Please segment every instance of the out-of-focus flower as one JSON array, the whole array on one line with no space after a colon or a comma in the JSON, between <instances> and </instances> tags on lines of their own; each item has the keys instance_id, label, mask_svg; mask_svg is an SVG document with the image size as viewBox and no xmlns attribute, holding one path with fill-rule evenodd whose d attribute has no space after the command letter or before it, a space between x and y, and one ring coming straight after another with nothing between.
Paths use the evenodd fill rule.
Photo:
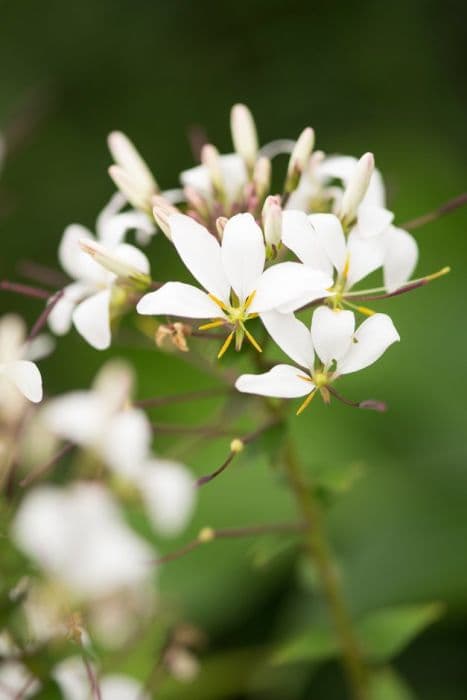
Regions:
<instances>
[{"instance_id":1,"label":"out-of-focus flower","mask_svg":"<svg viewBox=\"0 0 467 700\"><path fill-rule=\"evenodd\" d=\"M195 492L192 477L184 466L176 462L153 458L151 453L152 427L143 410L131 406L131 396L134 378L131 369L125 363L114 360L109 362L100 370L90 390L72 392L50 400L42 412L44 422L51 432L92 452L118 476L134 485L140 493L152 523L162 534L171 535L181 530L191 515L194 506Z\"/></svg>"},{"instance_id":2,"label":"out-of-focus flower","mask_svg":"<svg viewBox=\"0 0 467 700\"><path fill-rule=\"evenodd\" d=\"M92 693L88 676L83 661L80 657L69 657L54 668L53 676L59 685L65 700L88 700ZM150 700L144 692L143 686L135 679L124 675L104 675L98 679L101 700Z\"/></svg>"},{"instance_id":3,"label":"out-of-focus flower","mask_svg":"<svg viewBox=\"0 0 467 700\"><path fill-rule=\"evenodd\" d=\"M18 392L27 399L35 403L40 402L42 398L42 380L40 372L37 366L29 357L42 357L41 350L47 352L48 348L43 344L48 342L43 338L29 348L26 342L26 327L21 317L13 314L7 314L0 319L0 408L2 412L10 412L18 402Z\"/></svg>"},{"instance_id":4,"label":"out-of-focus flower","mask_svg":"<svg viewBox=\"0 0 467 700\"><path fill-rule=\"evenodd\" d=\"M117 217L126 217L123 222L117 223L108 212L99 216L97 241L89 230L78 224L72 224L65 229L59 248L59 257L62 267L75 281L66 287L63 296L54 307L48 318L50 327L55 334L62 335L68 332L72 323L80 334L95 348L101 350L109 347L111 340L111 320L125 309L135 289L140 289L142 284L149 281L150 268L148 259L139 249L134 246L121 242L126 230L135 226L130 222L139 213L117 215ZM113 272L92 258L100 254L101 263L106 258L113 262ZM83 241L88 243L90 249L98 250L95 256L86 253L81 244ZM136 281L131 273L131 268L139 272L140 276Z\"/></svg>"},{"instance_id":5,"label":"out-of-focus flower","mask_svg":"<svg viewBox=\"0 0 467 700\"><path fill-rule=\"evenodd\" d=\"M46 573L60 581L78 596L85 598L103 596L126 587L130 587L142 583L151 573L151 560L155 557L152 548L127 527L118 508L105 488L96 483L76 482L67 488L48 486L39 487L30 492L21 503L13 524L12 533L13 539L22 550L36 561Z\"/></svg>"},{"instance_id":6,"label":"out-of-focus flower","mask_svg":"<svg viewBox=\"0 0 467 700\"><path fill-rule=\"evenodd\" d=\"M144 211L150 216L152 212L152 197L160 191L155 179L147 165L133 144L126 135L119 131L113 131L108 138L108 146L115 163L109 169L109 173L118 188L135 208Z\"/></svg>"},{"instance_id":7,"label":"out-of-focus flower","mask_svg":"<svg viewBox=\"0 0 467 700\"><path fill-rule=\"evenodd\" d=\"M323 306L317 308L312 316L311 331L292 314L282 314L274 311L263 315L263 321L270 335L279 346L299 367L283 364L279 364L267 372L259 375L249 374L242 375L236 382L236 388L242 392L282 398L307 397L296 413L301 413L319 390L324 400L329 402L329 393L327 387L335 381L339 376L360 370L374 363L392 343L400 339L391 319L386 314L376 314L365 320L355 331L355 317L351 311L333 310Z\"/></svg>"},{"instance_id":8,"label":"out-of-focus flower","mask_svg":"<svg viewBox=\"0 0 467 700\"><path fill-rule=\"evenodd\" d=\"M146 294L139 302L137 308L139 313L148 315L167 314L184 317L205 319L212 318L213 322L201 327L202 329L225 325L230 328L230 332L218 356L221 357L235 336L237 351L241 348L245 335L257 350L261 350L245 326L246 322L260 313L276 308L297 298L305 296L309 301L326 295L326 288L332 283L330 277L320 272L316 272L298 263L288 262L274 265L264 271L266 252L262 231L250 214L240 214L231 218L225 226L221 245L205 228L189 217L182 215L175 215L169 218L172 241L184 263L206 292L188 284L177 282L168 282L157 291Z\"/></svg>"},{"instance_id":9,"label":"out-of-focus flower","mask_svg":"<svg viewBox=\"0 0 467 700\"><path fill-rule=\"evenodd\" d=\"M0 633L0 656L6 658L0 662L0 698L3 700L12 700L15 698L28 698L36 694L39 688L39 683L21 662L14 660L8 660L9 655L13 657L19 652L6 632Z\"/></svg>"}]
</instances>

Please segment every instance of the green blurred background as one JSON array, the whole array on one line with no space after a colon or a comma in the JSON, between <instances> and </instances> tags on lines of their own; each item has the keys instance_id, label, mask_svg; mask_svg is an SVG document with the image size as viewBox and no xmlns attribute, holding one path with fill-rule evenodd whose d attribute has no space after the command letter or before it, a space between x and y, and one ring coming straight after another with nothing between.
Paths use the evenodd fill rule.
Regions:
<instances>
[{"instance_id":1,"label":"green blurred background","mask_svg":"<svg viewBox=\"0 0 467 700\"><path fill-rule=\"evenodd\" d=\"M56 265L56 248L65 225L75 221L91 226L113 189L105 168L111 163L104 140L115 127L128 133L142 151L163 188L175 186L178 172L193 163L186 128L201 124L222 152L229 151L228 114L232 103L245 101L255 113L262 143L280 136L294 138L308 123L316 129L319 149L357 155L371 149L385 177L398 224L423 213L467 189L466 11L463 2L408 0L329 3L265 0L241 2L123 0L19 2L0 1L0 130L5 129L16 144L0 181L0 276L17 279L20 259ZM348 598L355 614L396 603L440 601L447 603L446 615L395 660L417 697L426 700L459 700L467 698L467 571L466 320L467 208L417 231L421 254L418 271L423 274L451 264L452 274L436 283L378 308L390 311L403 339L377 366L344 381L340 388L354 398L380 397L389 403L390 412L379 415L315 403L293 426L310 474L328 467L360 462L365 476L331 508L330 525L344 573ZM293 555L280 556L263 568L254 564L251 541L215 543L161 571L161 587L183 616L206 628L210 641L205 657L208 670L196 686L168 691L167 697L207 700L252 698L344 698L340 675L334 663L325 664L315 675L299 666L273 689L264 687L264 671L252 651L238 655L237 649L262 649L297 616L315 615ZM42 366L48 393L85 386L107 356L118 354L131 358L137 366L141 397L215 385L211 378L151 349L133 349L128 342L106 353L93 352L73 331ZM293 504L280 481L251 449L230 472L203 490L192 530L293 518ZM228 447L228 440L191 445L162 437L156 442L160 453L179 454L199 474L217 467ZM211 400L201 405L154 412L155 419L206 422L219 405ZM154 240L149 249L155 278L167 279L177 266L166 240ZM39 305L4 293L0 298L2 310L17 308L32 322L39 313ZM159 542L159 550L166 551L177 543Z\"/></svg>"}]
</instances>

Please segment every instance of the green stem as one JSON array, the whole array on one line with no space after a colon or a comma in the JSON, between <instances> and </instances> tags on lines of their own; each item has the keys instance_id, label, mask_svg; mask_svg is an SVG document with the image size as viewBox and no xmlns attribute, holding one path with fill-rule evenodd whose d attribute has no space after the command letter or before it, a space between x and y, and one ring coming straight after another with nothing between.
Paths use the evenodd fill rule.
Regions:
<instances>
[{"instance_id":1,"label":"green stem","mask_svg":"<svg viewBox=\"0 0 467 700\"><path fill-rule=\"evenodd\" d=\"M367 671L353 627L351 617L345 601L339 574L328 543L320 505L315 498L313 491L306 482L293 444L289 438L286 446L285 463L286 475L302 516L309 527L305 534L307 549L312 563L318 572L322 589L340 645L342 661L353 700L368 700L369 696Z\"/></svg>"}]
</instances>

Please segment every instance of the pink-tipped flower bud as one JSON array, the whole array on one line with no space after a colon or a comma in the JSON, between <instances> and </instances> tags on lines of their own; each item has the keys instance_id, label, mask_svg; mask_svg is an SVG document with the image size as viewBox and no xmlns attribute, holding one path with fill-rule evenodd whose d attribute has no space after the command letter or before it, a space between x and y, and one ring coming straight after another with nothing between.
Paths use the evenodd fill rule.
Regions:
<instances>
[{"instance_id":1,"label":"pink-tipped flower bud","mask_svg":"<svg viewBox=\"0 0 467 700\"><path fill-rule=\"evenodd\" d=\"M253 116L248 107L242 104L235 104L231 111L231 128L232 138L235 150L244 160L250 172L253 170L257 157L258 149L258 140L256 128Z\"/></svg>"},{"instance_id":2,"label":"pink-tipped flower bud","mask_svg":"<svg viewBox=\"0 0 467 700\"><path fill-rule=\"evenodd\" d=\"M179 213L178 209L165 199L163 196L155 195L152 199L153 210L152 210L155 221L159 227L169 240L171 240L171 234L169 222L169 218L171 215Z\"/></svg>"},{"instance_id":3,"label":"pink-tipped flower bud","mask_svg":"<svg viewBox=\"0 0 467 700\"><path fill-rule=\"evenodd\" d=\"M270 247L276 251L281 241L282 231L282 210L280 201L280 197L271 195L266 198L262 211L262 218L265 241L268 248Z\"/></svg>"},{"instance_id":4,"label":"pink-tipped flower bud","mask_svg":"<svg viewBox=\"0 0 467 700\"><path fill-rule=\"evenodd\" d=\"M214 190L219 193L224 192L224 185L219 152L216 147L211 144L205 144L202 149L201 154L201 160L203 164L208 170L210 179Z\"/></svg>"},{"instance_id":5,"label":"pink-tipped flower bud","mask_svg":"<svg viewBox=\"0 0 467 700\"><path fill-rule=\"evenodd\" d=\"M108 171L117 186L132 205L147 212L151 211L150 198L159 191L156 181L147 165L133 144L126 135L118 131L113 131L108 138L108 146L115 163Z\"/></svg>"},{"instance_id":6,"label":"pink-tipped flower bud","mask_svg":"<svg viewBox=\"0 0 467 700\"><path fill-rule=\"evenodd\" d=\"M253 174L253 182L258 199L261 201L266 197L270 189L271 183L271 174L272 168L270 159L262 155L256 162Z\"/></svg>"},{"instance_id":7,"label":"pink-tipped flower bud","mask_svg":"<svg viewBox=\"0 0 467 700\"><path fill-rule=\"evenodd\" d=\"M315 140L314 130L310 127L308 127L303 130L295 144L289 160L285 188L286 192L290 193L297 188L301 176L308 164L313 148Z\"/></svg>"}]
</instances>

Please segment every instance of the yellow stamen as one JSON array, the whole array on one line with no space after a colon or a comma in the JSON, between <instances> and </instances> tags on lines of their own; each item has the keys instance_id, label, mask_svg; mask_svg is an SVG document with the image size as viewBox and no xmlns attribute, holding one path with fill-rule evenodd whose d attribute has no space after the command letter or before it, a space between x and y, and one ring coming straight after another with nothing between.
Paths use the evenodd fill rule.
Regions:
<instances>
[{"instance_id":1,"label":"yellow stamen","mask_svg":"<svg viewBox=\"0 0 467 700\"><path fill-rule=\"evenodd\" d=\"M448 265L437 272L431 274L427 276L426 275L426 280L429 281L434 280L449 273L450 273L451 269Z\"/></svg>"},{"instance_id":2,"label":"yellow stamen","mask_svg":"<svg viewBox=\"0 0 467 700\"><path fill-rule=\"evenodd\" d=\"M214 328L221 326L225 324L225 321L222 319L218 319L220 320L213 321L206 324L204 324L198 327L199 328L197 329L202 331Z\"/></svg>"},{"instance_id":3,"label":"yellow stamen","mask_svg":"<svg viewBox=\"0 0 467 700\"><path fill-rule=\"evenodd\" d=\"M310 404L316 393L316 390L313 390L306 398L299 408L296 412L297 416L301 414L307 407Z\"/></svg>"},{"instance_id":4,"label":"yellow stamen","mask_svg":"<svg viewBox=\"0 0 467 700\"><path fill-rule=\"evenodd\" d=\"M254 290L247 298L244 304L244 311L246 311L249 307L253 301L254 298L256 294L256 290Z\"/></svg>"},{"instance_id":5,"label":"yellow stamen","mask_svg":"<svg viewBox=\"0 0 467 700\"><path fill-rule=\"evenodd\" d=\"M311 383L313 383L313 379L312 381L311 377L302 375L298 375L296 376L304 381Z\"/></svg>"},{"instance_id":6,"label":"yellow stamen","mask_svg":"<svg viewBox=\"0 0 467 700\"><path fill-rule=\"evenodd\" d=\"M233 330L227 337L220 350L217 356L217 359L220 359L225 353L229 347L232 341L235 334Z\"/></svg>"},{"instance_id":7,"label":"yellow stamen","mask_svg":"<svg viewBox=\"0 0 467 700\"><path fill-rule=\"evenodd\" d=\"M376 312L369 308L364 306L359 306L352 303L345 299L342 300L345 305L362 314L369 317L375 314Z\"/></svg>"},{"instance_id":8,"label":"yellow stamen","mask_svg":"<svg viewBox=\"0 0 467 700\"><path fill-rule=\"evenodd\" d=\"M348 254L346 258L345 264L342 272L342 276L344 280L346 280L348 276L350 263L350 254Z\"/></svg>"},{"instance_id":9,"label":"yellow stamen","mask_svg":"<svg viewBox=\"0 0 467 700\"><path fill-rule=\"evenodd\" d=\"M224 311L228 310L226 304L213 294L209 293L208 295L211 300L220 308Z\"/></svg>"},{"instance_id":10,"label":"yellow stamen","mask_svg":"<svg viewBox=\"0 0 467 700\"><path fill-rule=\"evenodd\" d=\"M261 353L262 349L253 336L243 325L243 329L247 338L251 344L257 351Z\"/></svg>"}]
</instances>

